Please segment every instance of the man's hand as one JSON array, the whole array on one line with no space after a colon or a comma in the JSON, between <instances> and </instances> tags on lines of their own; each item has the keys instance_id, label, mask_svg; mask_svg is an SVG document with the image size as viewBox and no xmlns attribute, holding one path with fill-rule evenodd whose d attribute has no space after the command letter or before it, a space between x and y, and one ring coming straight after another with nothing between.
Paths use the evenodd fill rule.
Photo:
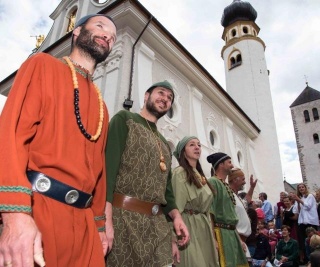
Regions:
<instances>
[{"instance_id":1,"label":"man's hand","mask_svg":"<svg viewBox=\"0 0 320 267\"><path fill-rule=\"evenodd\" d=\"M247 248L246 244L242 241L240 240L242 248L245 254L247 252Z\"/></svg>"},{"instance_id":2,"label":"man's hand","mask_svg":"<svg viewBox=\"0 0 320 267\"><path fill-rule=\"evenodd\" d=\"M3 224L3 228L2 233L0 237L0 266L29 267L33 267L35 262L41 267L45 266L43 255L42 241L41 234L38 229L33 219L30 215L23 213L2 213Z\"/></svg>"},{"instance_id":3,"label":"man's hand","mask_svg":"<svg viewBox=\"0 0 320 267\"><path fill-rule=\"evenodd\" d=\"M179 263L180 263L180 252L177 245L176 241L172 241L172 253L174 264Z\"/></svg>"},{"instance_id":4,"label":"man's hand","mask_svg":"<svg viewBox=\"0 0 320 267\"><path fill-rule=\"evenodd\" d=\"M104 255L106 255L108 248L108 244L106 234L105 232L99 232L99 236L102 244L103 250Z\"/></svg>"},{"instance_id":5,"label":"man's hand","mask_svg":"<svg viewBox=\"0 0 320 267\"><path fill-rule=\"evenodd\" d=\"M106 207L105 211L106 217L106 221L105 225L106 229L106 238L107 244L106 249L107 247L106 253L108 253L111 251L113 243L114 235L114 231L112 219L112 205L110 202L106 202Z\"/></svg>"},{"instance_id":6,"label":"man's hand","mask_svg":"<svg viewBox=\"0 0 320 267\"><path fill-rule=\"evenodd\" d=\"M181 216L181 215L177 209L175 209L169 212L169 216L173 219L173 223L174 229L176 233L178 240L178 246L183 246L187 244L190 238L190 236L187 228Z\"/></svg>"},{"instance_id":7,"label":"man's hand","mask_svg":"<svg viewBox=\"0 0 320 267\"><path fill-rule=\"evenodd\" d=\"M251 187L255 188L257 183L258 179L255 179L254 181L253 176L251 173L250 180L250 187Z\"/></svg>"}]
</instances>

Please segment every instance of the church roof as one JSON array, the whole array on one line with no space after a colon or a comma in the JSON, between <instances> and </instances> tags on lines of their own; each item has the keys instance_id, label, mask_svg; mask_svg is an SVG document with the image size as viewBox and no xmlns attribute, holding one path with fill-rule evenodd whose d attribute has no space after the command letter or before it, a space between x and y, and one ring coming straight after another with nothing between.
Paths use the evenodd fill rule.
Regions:
<instances>
[{"instance_id":1,"label":"church roof","mask_svg":"<svg viewBox=\"0 0 320 267\"><path fill-rule=\"evenodd\" d=\"M257 17L257 13L255 9L253 8L249 2L244 2L240 0L234 0L233 3L232 3L225 8L223 14L221 21L221 26L226 27L239 20L250 21L256 22L255 21Z\"/></svg>"},{"instance_id":2,"label":"church roof","mask_svg":"<svg viewBox=\"0 0 320 267\"><path fill-rule=\"evenodd\" d=\"M290 108L306 103L319 99L320 99L320 92L308 86L308 83L307 86L296 99L290 106Z\"/></svg>"}]
</instances>

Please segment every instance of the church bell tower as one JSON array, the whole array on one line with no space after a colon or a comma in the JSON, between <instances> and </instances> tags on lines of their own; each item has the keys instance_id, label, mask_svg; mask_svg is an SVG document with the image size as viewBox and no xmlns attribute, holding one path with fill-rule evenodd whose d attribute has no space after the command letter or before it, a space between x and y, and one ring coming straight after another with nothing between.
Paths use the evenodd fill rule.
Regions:
<instances>
[{"instance_id":1,"label":"church bell tower","mask_svg":"<svg viewBox=\"0 0 320 267\"><path fill-rule=\"evenodd\" d=\"M270 193L275 190L283 190L283 182L278 140L277 136L269 79L269 71L267 67L265 55L265 44L263 40L258 37L260 29L255 22L257 16L257 12L250 3L239 0L234 0L230 5L225 8L222 16L221 23L224 28L222 38L225 42L221 52L225 65L226 89L229 94L256 125L261 131L255 141L255 158L251 160L254 167L256 161L264 161L264 164L259 166L267 166L266 169L258 171L258 179L263 181L263 185L261 189Z\"/></svg>"}]
</instances>

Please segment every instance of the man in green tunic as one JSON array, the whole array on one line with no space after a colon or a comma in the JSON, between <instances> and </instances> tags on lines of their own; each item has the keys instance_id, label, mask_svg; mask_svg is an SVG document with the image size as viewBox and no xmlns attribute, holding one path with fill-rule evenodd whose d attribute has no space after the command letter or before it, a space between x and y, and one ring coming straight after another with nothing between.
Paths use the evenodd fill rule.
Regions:
<instances>
[{"instance_id":1,"label":"man in green tunic","mask_svg":"<svg viewBox=\"0 0 320 267\"><path fill-rule=\"evenodd\" d=\"M210 213L212 214L212 218L214 225L215 236L218 244L218 250L220 265L222 267L245 267L249 266L243 249L242 243L236 230L238 219L235 209L236 201L232 190L225 181L227 177L231 172L233 165L229 156L220 152L219 153L215 153L207 157L207 161L212 164L212 168L214 171L214 175L208 180L214 189L214 198L211 207Z\"/></svg>"},{"instance_id":2,"label":"man in green tunic","mask_svg":"<svg viewBox=\"0 0 320 267\"><path fill-rule=\"evenodd\" d=\"M189 233L176 206L171 183L171 153L167 142L157 130L156 123L170 109L174 99L173 88L169 82L165 81L154 84L146 91L144 99L144 106L139 114L123 110L117 113L110 122L106 152L107 182L106 229L109 246L113 246L111 251L107 258L107 267L126 266L137 266L160 267L167 266L173 263L172 255L179 254L174 242L171 250L172 236L170 227L164 214L169 215L173 221L174 230L179 238L179 246L187 243L189 239Z\"/></svg>"}]
</instances>

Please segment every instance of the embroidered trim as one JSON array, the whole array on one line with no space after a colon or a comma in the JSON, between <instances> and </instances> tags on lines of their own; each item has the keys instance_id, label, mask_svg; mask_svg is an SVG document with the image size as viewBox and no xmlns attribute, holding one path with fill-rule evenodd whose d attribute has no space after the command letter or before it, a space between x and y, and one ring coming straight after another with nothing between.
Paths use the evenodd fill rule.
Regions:
<instances>
[{"instance_id":1,"label":"embroidered trim","mask_svg":"<svg viewBox=\"0 0 320 267\"><path fill-rule=\"evenodd\" d=\"M106 230L106 228L104 227L98 227L98 232L105 232Z\"/></svg>"},{"instance_id":2,"label":"embroidered trim","mask_svg":"<svg viewBox=\"0 0 320 267\"><path fill-rule=\"evenodd\" d=\"M95 216L94 219L95 221L104 220L106 219L106 216L104 215L100 216Z\"/></svg>"},{"instance_id":3,"label":"embroidered trim","mask_svg":"<svg viewBox=\"0 0 320 267\"><path fill-rule=\"evenodd\" d=\"M20 186L0 186L0 192L8 192L21 193L25 193L29 195L32 195L32 190L26 187Z\"/></svg>"},{"instance_id":4,"label":"embroidered trim","mask_svg":"<svg viewBox=\"0 0 320 267\"><path fill-rule=\"evenodd\" d=\"M30 206L16 205L0 205L0 210L6 212L22 212L31 213L32 210Z\"/></svg>"}]
</instances>

